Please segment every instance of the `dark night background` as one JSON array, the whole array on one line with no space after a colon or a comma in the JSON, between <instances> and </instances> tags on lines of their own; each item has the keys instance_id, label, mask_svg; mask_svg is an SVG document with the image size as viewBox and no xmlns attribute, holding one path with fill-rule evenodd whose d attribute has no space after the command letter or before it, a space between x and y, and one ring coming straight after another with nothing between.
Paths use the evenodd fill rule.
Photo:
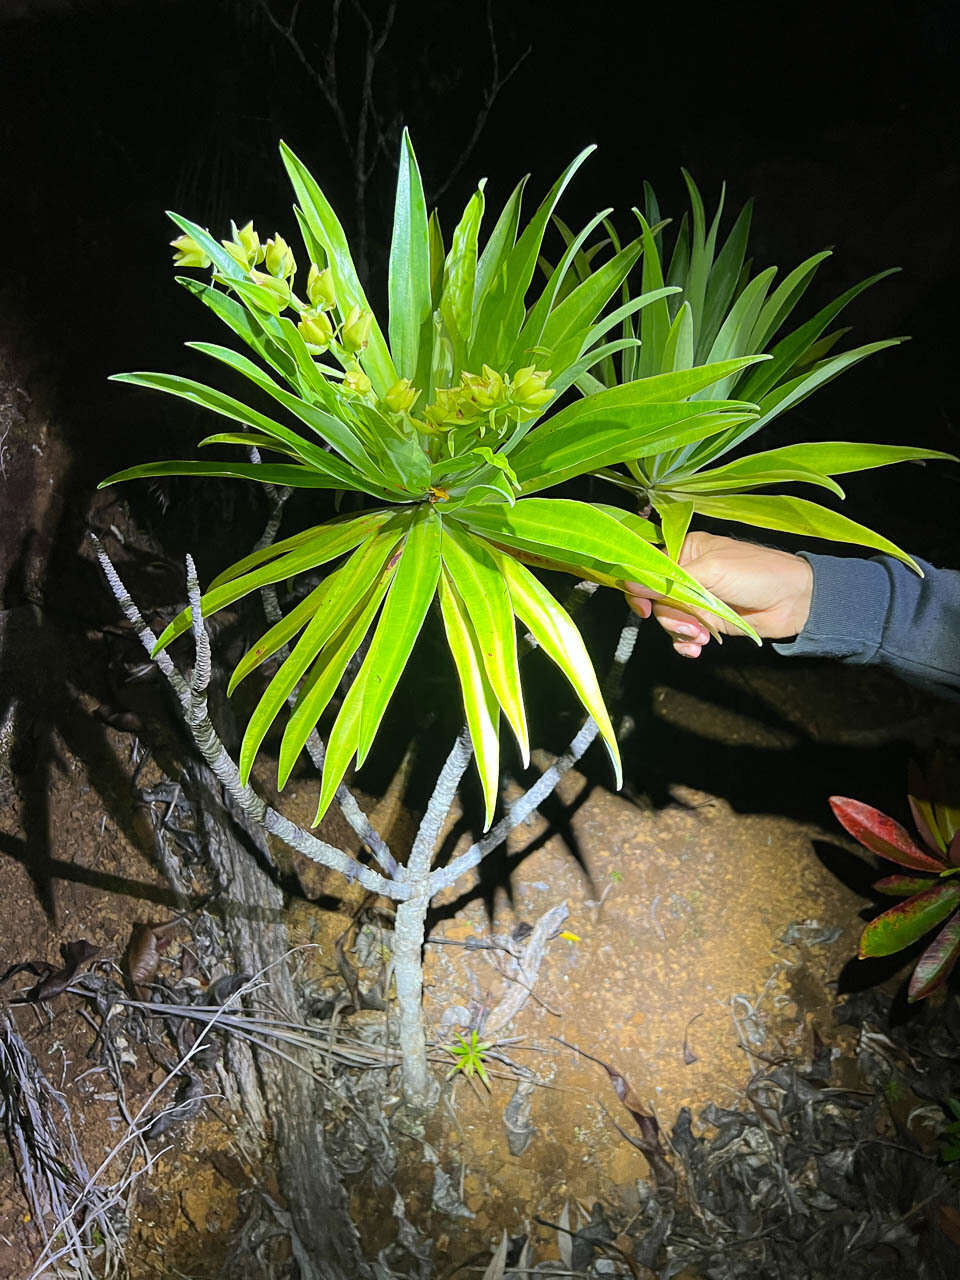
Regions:
<instances>
[{"instance_id":1,"label":"dark night background","mask_svg":"<svg viewBox=\"0 0 960 1280\"><path fill-rule=\"evenodd\" d=\"M552 5L492 0L501 71L531 50L496 100L473 153L439 201L444 225L450 229L479 175L488 176L488 219L521 174L531 170L534 199L586 142L601 144L560 207L571 224L613 204L625 226L645 178L655 184L664 212L680 216L686 206L679 166L690 168L712 210L724 178L730 215L751 195L757 198L752 245L756 265L790 267L827 244L837 249L804 301L801 317L866 274L897 264L903 272L864 294L849 311L850 344L903 333L913 341L871 359L779 422L767 440L859 438L960 450L955 410L958 168L956 85L959 17L953 0L883 0L867 5ZM290 194L275 147L282 136L304 157L352 231L350 159L317 86L253 0L36 0L6 0L0 22L0 132L4 161L0 211L6 253L0 292L0 341L14 431L7 443L1 566L4 608L28 602L99 618L110 608L90 567L77 559L96 481L110 471L152 457L191 456L205 417L178 403L106 382L109 372L132 369L195 370L182 340L208 336L210 320L172 281L165 208L175 208L225 236L230 216L297 239ZM471 135L492 70L484 6L401 2L374 83L385 120L410 124L428 189L440 186ZM959 469L949 466L896 468L849 478L846 512L940 563L958 563ZM146 485L131 485L119 496L173 557L191 548L208 574L248 546L263 519L258 494L170 484L166 515ZM386 159L371 176L368 210L373 294L377 298L394 182ZM349 3L344 5L341 58L345 108L355 110L364 34ZM329 3L304 0L297 29L305 56L319 64L328 33ZM641 682L650 682L649 664L697 687L710 676L681 666L652 633L643 638ZM367 14L378 25L384 0L368 0ZM286 19L290 0L271 0L276 17ZM43 428L43 450L31 447L30 431Z\"/></svg>"}]
</instances>

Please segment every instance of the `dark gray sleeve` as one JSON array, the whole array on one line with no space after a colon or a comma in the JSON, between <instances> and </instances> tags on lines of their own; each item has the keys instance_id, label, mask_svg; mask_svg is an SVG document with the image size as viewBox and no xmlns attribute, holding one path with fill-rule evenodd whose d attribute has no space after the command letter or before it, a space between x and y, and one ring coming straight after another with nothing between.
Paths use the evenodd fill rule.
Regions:
<instances>
[{"instance_id":1,"label":"dark gray sleeve","mask_svg":"<svg viewBox=\"0 0 960 1280\"><path fill-rule=\"evenodd\" d=\"M801 634L792 642L773 646L780 653L789 656L825 656L856 664L877 664L888 667L903 678L960 699L960 571L934 568L922 560L923 579L894 558L881 556L868 560L801 553L813 567L814 583L810 614Z\"/></svg>"}]
</instances>

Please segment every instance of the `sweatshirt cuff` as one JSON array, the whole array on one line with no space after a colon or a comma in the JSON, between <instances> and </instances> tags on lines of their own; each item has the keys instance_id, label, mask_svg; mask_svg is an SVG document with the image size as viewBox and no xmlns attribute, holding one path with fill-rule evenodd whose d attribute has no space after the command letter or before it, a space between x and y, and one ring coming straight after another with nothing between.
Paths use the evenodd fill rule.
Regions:
<instances>
[{"instance_id":1,"label":"sweatshirt cuff","mask_svg":"<svg viewBox=\"0 0 960 1280\"><path fill-rule=\"evenodd\" d=\"M813 589L810 612L802 631L793 642L774 644L773 649L786 656L817 656L839 658L851 663L867 663L876 661L890 604L890 579L883 566L875 561L799 552L813 569Z\"/></svg>"}]
</instances>

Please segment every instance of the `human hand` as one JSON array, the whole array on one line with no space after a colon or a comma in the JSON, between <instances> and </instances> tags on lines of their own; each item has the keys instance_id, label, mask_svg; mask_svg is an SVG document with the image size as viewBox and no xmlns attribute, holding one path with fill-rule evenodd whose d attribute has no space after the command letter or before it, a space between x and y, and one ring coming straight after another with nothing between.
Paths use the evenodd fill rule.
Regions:
<instances>
[{"instance_id":1,"label":"human hand","mask_svg":"<svg viewBox=\"0 0 960 1280\"><path fill-rule=\"evenodd\" d=\"M703 532L692 532L685 538L678 562L707 589L742 616L765 639L784 639L800 633L808 617L812 598L813 572L806 559L785 552ZM720 634L736 634L735 626L704 611L686 611L664 601L658 594L636 583L625 583L628 604L644 619L654 615L673 640L675 651L684 657L697 657L711 637L704 620Z\"/></svg>"}]
</instances>

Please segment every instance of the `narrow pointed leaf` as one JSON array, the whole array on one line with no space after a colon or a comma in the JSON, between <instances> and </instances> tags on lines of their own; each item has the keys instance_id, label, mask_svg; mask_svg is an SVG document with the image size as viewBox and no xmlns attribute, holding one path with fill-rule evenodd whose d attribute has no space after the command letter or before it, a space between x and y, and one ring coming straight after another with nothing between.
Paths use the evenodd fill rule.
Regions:
<instances>
[{"instance_id":1,"label":"narrow pointed leaf","mask_svg":"<svg viewBox=\"0 0 960 1280\"><path fill-rule=\"evenodd\" d=\"M278 787L283 788L305 744L337 689L348 666L367 634L392 578L392 569L386 568L364 600L330 640L314 661L305 679L283 735L278 759Z\"/></svg>"},{"instance_id":2,"label":"narrow pointed leaf","mask_svg":"<svg viewBox=\"0 0 960 1280\"><path fill-rule=\"evenodd\" d=\"M666 554L673 560L678 560L682 545L690 524L694 509L693 503L688 501L669 501L657 503Z\"/></svg>"},{"instance_id":3,"label":"narrow pointed leaf","mask_svg":"<svg viewBox=\"0 0 960 1280\"><path fill-rule=\"evenodd\" d=\"M444 323L454 342L454 364L463 367L471 331L478 255L478 236L484 210L483 183L468 202L463 215L454 232L449 253L445 262L439 309Z\"/></svg>"},{"instance_id":4,"label":"narrow pointed leaf","mask_svg":"<svg viewBox=\"0 0 960 1280\"><path fill-rule=\"evenodd\" d=\"M570 682L588 713L597 724L614 766L617 788L622 787L622 769L617 741L590 658L579 631L566 611L534 575L509 554L499 553L496 560L508 584L513 607L521 622L528 627L542 649L558 666Z\"/></svg>"},{"instance_id":5,"label":"narrow pointed leaf","mask_svg":"<svg viewBox=\"0 0 960 1280\"><path fill-rule=\"evenodd\" d=\"M693 577L625 524L591 505L566 499L523 498L512 507L490 506L457 513L457 519L495 543L502 543L560 563L583 567L583 575L621 587L625 581L640 581L664 595L713 612L759 642L754 630L738 615L700 586Z\"/></svg>"},{"instance_id":6,"label":"narrow pointed leaf","mask_svg":"<svg viewBox=\"0 0 960 1280\"><path fill-rule=\"evenodd\" d=\"M654 305L645 309L641 318L640 329L641 346L634 371L641 377L655 374L662 370L661 357L671 323L669 306L665 300L659 300ZM638 211L633 209L641 225L643 250L641 289L644 294L663 290L665 286L659 251L649 223Z\"/></svg>"},{"instance_id":7,"label":"narrow pointed leaf","mask_svg":"<svg viewBox=\"0 0 960 1280\"><path fill-rule=\"evenodd\" d=\"M339 309L344 315L355 305L372 312L358 277L342 226L319 187L307 169L286 144L280 143L281 156L300 203L302 214L312 234L325 251L335 281ZM363 355L362 363L378 395L382 395L397 381L397 373L382 333L374 316L367 348Z\"/></svg>"},{"instance_id":8,"label":"narrow pointed leaf","mask_svg":"<svg viewBox=\"0 0 960 1280\"><path fill-rule=\"evenodd\" d=\"M317 538L329 535L334 538L347 525L352 526L354 540L347 543L341 550L350 550L367 536L376 532L385 522L396 514L395 510L380 509L346 517L339 517L258 549L230 565L214 578L207 588L208 592L268 561L276 559L313 541ZM336 551L335 556L343 552Z\"/></svg>"},{"instance_id":9,"label":"narrow pointed leaf","mask_svg":"<svg viewBox=\"0 0 960 1280\"><path fill-rule=\"evenodd\" d=\"M240 354L222 346L201 342L191 342L186 345L211 357L240 373L269 395L334 448L363 476L375 483L382 482L382 478L375 469L370 458L349 426L343 420L312 405L278 385L255 364ZM317 446L304 444L306 461L314 461L323 451Z\"/></svg>"},{"instance_id":10,"label":"narrow pointed leaf","mask_svg":"<svg viewBox=\"0 0 960 1280\"><path fill-rule=\"evenodd\" d=\"M239 760L241 779L246 783L261 743L299 681L330 639L359 606L385 569L388 558L403 532L395 528L379 535L357 550L343 566L328 577L322 585L325 589L317 600L314 616L289 655L268 684L248 722L241 746Z\"/></svg>"},{"instance_id":11,"label":"narrow pointed leaf","mask_svg":"<svg viewBox=\"0 0 960 1280\"><path fill-rule=\"evenodd\" d=\"M297 488L318 489L354 488L354 482L345 483L342 476L329 473L324 474L312 467L278 463L244 463L227 461L205 462L193 460L171 460L160 462L143 464L112 474L98 484L98 490L113 484L135 479L167 476L208 477L249 480L259 483Z\"/></svg>"},{"instance_id":12,"label":"narrow pointed leaf","mask_svg":"<svg viewBox=\"0 0 960 1280\"><path fill-rule=\"evenodd\" d=\"M443 551L444 565L465 609L477 640L478 652L488 680L517 739L525 767L529 759L529 743L517 656L516 627L510 595L503 573L490 550L483 541L474 537L450 520L444 526Z\"/></svg>"},{"instance_id":13,"label":"narrow pointed leaf","mask_svg":"<svg viewBox=\"0 0 960 1280\"><path fill-rule=\"evenodd\" d=\"M495 812L499 789L499 727L500 705L489 681L479 650L476 636L466 609L445 570L440 577L440 603L448 644L456 666L485 805L484 831L489 829Z\"/></svg>"},{"instance_id":14,"label":"narrow pointed leaf","mask_svg":"<svg viewBox=\"0 0 960 1280\"><path fill-rule=\"evenodd\" d=\"M408 659L436 590L440 569L441 522L438 516L425 505L415 510L374 636L363 665L364 691L357 748L358 766L362 764L371 746L385 710Z\"/></svg>"},{"instance_id":15,"label":"narrow pointed leaf","mask_svg":"<svg viewBox=\"0 0 960 1280\"><path fill-rule=\"evenodd\" d=\"M751 338L751 343L755 349L763 349L794 309L809 285L819 265L831 255L830 249L813 255L795 268L787 275L768 300L761 311Z\"/></svg>"},{"instance_id":16,"label":"narrow pointed leaf","mask_svg":"<svg viewBox=\"0 0 960 1280\"><path fill-rule=\"evenodd\" d=\"M421 178L408 131L404 128L401 145L388 276L390 346L399 376L414 380L417 374L420 334L424 323L432 311L430 281L430 254L427 211Z\"/></svg>"},{"instance_id":17,"label":"narrow pointed leaf","mask_svg":"<svg viewBox=\"0 0 960 1280\"><path fill-rule=\"evenodd\" d=\"M360 731L360 722L367 668L365 664L355 678L345 697L332 729L327 743L318 806L313 825L318 825L326 812L356 752Z\"/></svg>"},{"instance_id":18,"label":"narrow pointed leaf","mask_svg":"<svg viewBox=\"0 0 960 1280\"><path fill-rule=\"evenodd\" d=\"M559 431L541 435L535 432L530 438L530 443L514 451L510 457L523 493L528 494L584 473L641 456L669 449L725 431L737 420L750 419L750 413L737 412L738 402L686 401L670 405L654 404L612 411L608 421L597 418L571 422Z\"/></svg>"},{"instance_id":19,"label":"narrow pointed leaf","mask_svg":"<svg viewBox=\"0 0 960 1280\"><path fill-rule=\"evenodd\" d=\"M842 515L805 499L781 495L765 495L747 494L734 497L696 497L697 510L707 516L790 533L869 547L895 557L920 574L920 569L912 558L888 539Z\"/></svg>"},{"instance_id":20,"label":"narrow pointed leaf","mask_svg":"<svg viewBox=\"0 0 960 1280\"><path fill-rule=\"evenodd\" d=\"M861 293L874 284L899 270L894 268L876 274L858 283L823 308L809 321L788 335L777 344L771 353L772 358L766 366L755 371L741 388L744 397L760 399L788 375L807 349L842 310Z\"/></svg>"}]
</instances>

